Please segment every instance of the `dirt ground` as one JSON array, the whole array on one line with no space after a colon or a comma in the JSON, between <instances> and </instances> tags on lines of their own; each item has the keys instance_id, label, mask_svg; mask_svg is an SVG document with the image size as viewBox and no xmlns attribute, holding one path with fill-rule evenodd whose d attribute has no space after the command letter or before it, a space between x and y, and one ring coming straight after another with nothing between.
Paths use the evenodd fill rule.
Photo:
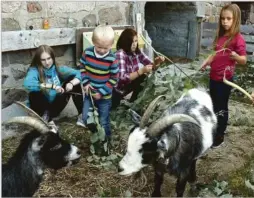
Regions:
<instances>
[{"instance_id":1,"label":"dirt ground","mask_svg":"<svg viewBox=\"0 0 254 198\"><path fill-rule=\"evenodd\" d=\"M100 167L87 162L86 158L89 156L88 145L89 147L89 141L83 139L82 134L88 134L85 130L78 134L81 128L75 126L75 120L69 121L57 121L61 129L71 137L75 136L77 145L82 149L82 158L79 163L72 167L62 169L56 172L49 170L45 171L45 176L38 192L34 195L35 197L50 196L81 197L126 197L135 196L144 197L151 196L153 189L153 171L151 166L144 169L147 180L143 177L134 176L126 177L122 177L118 175L116 169L106 170ZM225 143L220 147L216 149L210 149L202 159L198 160L197 169L198 183L207 184L211 183L215 180L220 181L227 181L234 171L243 168L250 156L254 156L254 124L252 123L254 116L254 106L231 102L230 105L230 124L228 127L228 132L225 137ZM175 178L166 175L162 189L162 195L168 197L175 196ZM8 151L8 141L10 145L17 144L19 142L12 143L13 139L11 140L3 141L3 149ZM127 140L120 140L120 147L124 148ZM188 196L188 186L184 196ZM239 190L237 196L242 196ZM16 139L22 138L18 136Z\"/></svg>"}]
</instances>

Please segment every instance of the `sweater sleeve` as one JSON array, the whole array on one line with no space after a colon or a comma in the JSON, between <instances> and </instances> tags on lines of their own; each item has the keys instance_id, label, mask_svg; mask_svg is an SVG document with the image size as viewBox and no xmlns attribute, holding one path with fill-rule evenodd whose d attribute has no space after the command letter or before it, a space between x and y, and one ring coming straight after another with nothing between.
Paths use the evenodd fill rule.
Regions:
<instances>
[{"instance_id":1,"label":"sweater sleeve","mask_svg":"<svg viewBox=\"0 0 254 198\"><path fill-rule=\"evenodd\" d=\"M80 70L75 69L67 66L59 66L59 72L61 76L63 79L64 80L68 79L70 77L76 78L80 80L81 82L81 75Z\"/></svg>"},{"instance_id":2,"label":"sweater sleeve","mask_svg":"<svg viewBox=\"0 0 254 198\"><path fill-rule=\"evenodd\" d=\"M39 91L41 90L40 86L39 75L38 70L35 68L29 67L31 68L29 68L23 83L24 88L30 92L35 91Z\"/></svg>"},{"instance_id":3,"label":"sweater sleeve","mask_svg":"<svg viewBox=\"0 0 254 198\"><path fill-rule=\"evenodd\" d=\"M111 65L109 69L110 69L110 77L108 81L108 82L105 83L103 87L102 87L97 90L103 95L105 95L112 94L112 90L114 86L115 86L118 81L118 74L119 70L118 61L116 58Z\"/></svg>"},{"instance_id":4,"label":"sweater sleeve","mask_svg":"<svg viewBox=\"0 0 254 198\"><path fill-rule=\"evenodd\" d=\"M81 79L82 83L84 86L88 84L89 82L89 78L86 74L86 55L84 50L80 59L80 65L78 67L80 71L81 75Z\"/></svg>"}]
</instances>

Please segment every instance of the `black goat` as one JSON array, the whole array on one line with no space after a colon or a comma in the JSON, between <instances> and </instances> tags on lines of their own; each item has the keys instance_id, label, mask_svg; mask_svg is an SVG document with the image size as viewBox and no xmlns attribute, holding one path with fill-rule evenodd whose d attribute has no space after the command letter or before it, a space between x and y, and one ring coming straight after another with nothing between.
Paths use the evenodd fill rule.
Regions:
<instances>
[{"instance_id":1,"label":"black goat","mask_svg":"<svg viewBox=\"0 0 254 198\"><path fill-rule=\"evenodd\" d=\"M176 192L178 197L183 195L187 181L191 184L195 184L196 178L196 160L211 147L217 124L217 119L214 113L211 98L203 89L191 89L178 100L173 106L168 108L160 118L149 126L147 126L147 123L151 114L155 107L157 100L161 97L157 97L148 107L142 118L137 113L133 111L132 112L133 119L139 126L132 129L128 139L127 152L119 164L119 171L121 175L128 175L140 171L141 169L149 164L153 164L155 171L155 184L152 196L161 196L161 192L160 189L163 182L163 176L166 172L177 177Z\"/></svg>"},{"instance_id":2,"label":"black goat","mask_svg":"<svg viewBox=\"0 0 254 198\"><path fill-rule=\"evenodd\" d=\"M2 165L2 197L31 197L35 193L38 188L40 183L42 180L45 168L49 168L57 170L63 167L68 166L75 163L79 160L80 156L79 151L77 147L70 144L64 140L60 138L58 133L52 132L46 124L35 118L27 116L22 117L16 117L7 122L9 123L12 122L23 123L27 124L31 126L36 129L25 135L13 156L9 159L7 163Z\"/></svg>"}]
</instances>

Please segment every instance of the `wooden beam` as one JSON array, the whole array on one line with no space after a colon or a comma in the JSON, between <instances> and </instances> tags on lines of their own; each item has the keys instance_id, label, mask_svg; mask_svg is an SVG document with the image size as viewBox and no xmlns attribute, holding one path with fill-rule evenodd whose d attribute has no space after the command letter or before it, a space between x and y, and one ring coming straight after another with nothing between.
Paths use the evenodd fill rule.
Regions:
<instances>
[{"instance_id":1,"label":"wooden beam","mask_svg":"<svg viewBox=\"0 0 254 198\"><path fill-rule=\"evenodd\" d=\"M53 28L55 29L41 30L30 30L14 31L10 31L2 32L2 52L13 51L20 50L37 48L40 45L45 44L51 46L65 45L70 44L74 44L76 43L75 39L75 35L76 29L74 28Z\"/></svg>"}]
</instances>

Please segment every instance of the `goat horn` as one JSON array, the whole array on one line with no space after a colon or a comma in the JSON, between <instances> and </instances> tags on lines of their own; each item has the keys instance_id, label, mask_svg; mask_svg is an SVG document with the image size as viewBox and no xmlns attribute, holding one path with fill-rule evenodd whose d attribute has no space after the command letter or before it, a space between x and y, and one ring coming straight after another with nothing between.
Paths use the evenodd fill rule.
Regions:
<instances>
[{"instance_id":1,"label":"goat horn","mask_svg":"<svg viewBox=\"0 0 254 198\"><path fill-rule=\"evenodd\" d=\"M24 109L28 114L29 115L38 119L46 125L48 126L48 123L42 118L34 111L28 107L24 104L18 101L15 101L15 103Z\"/></svg>"},{"instance_id":2,"label":"goat horn","mask_svg":"<svg viewBox=\"0 0 254 198\"><path fill-rule=\"evenodd\" d=\"M172 125L176 123L190 122L199 126L200 126L198 122L192 117L188 115L184 114L172 114L174 115L169 115L160 119L155 122L148 128L147 133L151 136L153 137L156 136L165 129L171 125Z\"/></svg>"},{"instance_id":3,"label":"goat horn","mask_svg":"<svg viewBox=\"0 0 254 198\"><path fill-rule=\"evenodd\" d=\"M150 117L150 116L155 108L156 106L156 104L160 98L165 97L165 95L161 95L157 97L149 104L149 105L143 115L140 122L140 128L142 128L143 129L146 125L147 124Z\"/></svg>"},{"instance_id":4,"label":"goat horn","mask_svg":"<svg viewBox=\"0 0 254 198\"><path fill-rule=\"evenodd\" d=\"M5 121L3 124L17 123L24 124L28 125L42 133L48 132L51 129L46 124L41 122L41 121L36 118L29 116L22 116L18 117L14 117L9 120Z\"/></svg>"}]
</instances>

